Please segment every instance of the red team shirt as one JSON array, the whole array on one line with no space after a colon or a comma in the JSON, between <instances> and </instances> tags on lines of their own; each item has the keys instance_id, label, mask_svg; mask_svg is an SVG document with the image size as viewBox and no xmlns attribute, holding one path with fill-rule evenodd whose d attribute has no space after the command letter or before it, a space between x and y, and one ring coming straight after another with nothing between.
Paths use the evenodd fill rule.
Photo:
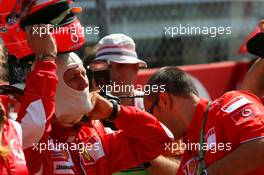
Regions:
<instances>
[{"instance_id":1,"label":"red team shirt","mask_svg":"<svg viewBox=\"0 0 264 175\"><path fill-rule=\"evenodd\" d=\"M1 156L0 159L0 175L14 175L12 174L19 175L28 175L29 173L27 168L26 163L25 157L23 153L21 139L21 129L20 125L16 122L10 119L6 121L2 131L2 140L1 140L4 144L2 145L8 145L9 149L10 147L10 152L7 158L5 159L4 160Z\"/></svg>"},{"instance_id":2,"label":"red team shirt","mask_svg":"<svg viewBox=\"0 0 264 175\"><path fill-rule=\"evenodd\" d=\"M245 92L233 91L225 94L220 98L212 102L210 106L204 132L204 147L206 150L204 156L205 162L207 167L230 153L242 144L250 141L264 137L264 107L260 100L255 96ZM190 126L184 140L187 147L186 151L184 153L180 167L176 175L194 175L198 164L197 164L199 156L199 150L194 145L195 142L199 146L200 134L200 129L201 131L204 115L208 101L206 100L200 100L199 104L198 104ZM264 165L258 169L248 174L249 175L264 175Z\"/></svg>"},{"instance_id":3,"label":"red team shirt","mask_svg":"<svg viewBox=\"0 0 264 175\"><path fill-rule=\"evenodd\" d=\"M18 114L18 120L21 124L23 132L23 146L28 168L30 174L59 175L108 175L153 159L159 155L164 151L164 143L170 143L173 137L170 131L156 119L152 116L133 107L121 107L120 113L115 120L115 124L120 130L116 131L112 131L102 126L99 121L88 121L90 120L80 122L71 128L59 126L53 122L55 108L54 97L58 80L56 74L56 64L51 61L36 61L34 70L30 72L27 78L26 88L20 110ZM69 147L64 148L55 143L61 143ZM40 147L44 148L41 152Z\"/></svg>"}]
</instances>

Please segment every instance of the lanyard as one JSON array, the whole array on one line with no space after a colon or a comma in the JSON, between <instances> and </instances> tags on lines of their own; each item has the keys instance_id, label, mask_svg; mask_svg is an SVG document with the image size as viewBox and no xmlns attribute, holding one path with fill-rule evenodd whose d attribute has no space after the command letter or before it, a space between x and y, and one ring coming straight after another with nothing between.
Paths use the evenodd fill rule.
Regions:
<instances>
[{"instance_id":1,"label":"lanyard","mask_svg":"<svg viewBox=\"0 0 264 175\"><path fill-rule=\"evenodd\" d=\"M204 132L206 121L208 116L209 108L211 104L211 101L209 101L207 105L206 110L204 114L204 116L201 130L200 131L200 141L199 145L200 143L199 156L199 160L198 173L200 173L205 167L206 169L206 166L204 160L204 151L203 147L204 141Z\"/></svg>"}]
</instances>

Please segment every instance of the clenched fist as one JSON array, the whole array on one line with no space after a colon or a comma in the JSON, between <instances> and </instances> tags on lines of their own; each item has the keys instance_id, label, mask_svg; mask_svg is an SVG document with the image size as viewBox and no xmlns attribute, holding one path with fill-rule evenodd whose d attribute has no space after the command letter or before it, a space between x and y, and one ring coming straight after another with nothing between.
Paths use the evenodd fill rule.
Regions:
<instances>
[{"instance_id":1,"label":"clenched fist","mask_svg":"<svg viewBox=\"0 0 264 175\"><path fill-rule=\"evenodd\" d=\"M98 91L94 92L92 92L90 93L91 99L92 109L89 113L85 114L93 120L97 120L104 119L108 118L111 114L113 110L113 104L98 94ZM120 107L118 104L118 110L117 115L118 115L120 111Z\"/></svg>"},{"instance_id":2,"label":"clenched fist","mask_svg":"<svg viewBox=\"0 0 264 175\"><path fill-rule=\"evenodd\" d=\"M39 25L28 26L26 29L26 35L28 43L30 47L34 53L36 57L37 58L46 56L55 57L56 57L57 53L57 48L56 43L53 37L49 31L50 25L44 24L37 24ZM42 30L47 32L41 32L41 35L40 32Z\"/></svg>"}]
</instances>

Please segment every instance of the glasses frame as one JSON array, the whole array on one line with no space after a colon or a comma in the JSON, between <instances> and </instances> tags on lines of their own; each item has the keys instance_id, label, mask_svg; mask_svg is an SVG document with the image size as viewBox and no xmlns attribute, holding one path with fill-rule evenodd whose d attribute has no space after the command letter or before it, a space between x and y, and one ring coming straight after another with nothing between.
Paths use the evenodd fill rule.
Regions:
<instances>
[{"instance_id":1,"label":"glasses frame","mask_svg":"<svg viewBox=\"0 0 264 175\"><path fill-rule=\"evenodd\" d=\"M159 100L159 92L158 94L155 98L150 108L149 107L148 113L153 114L154 109L157 105Z\"/></svg>"}]
</instances>

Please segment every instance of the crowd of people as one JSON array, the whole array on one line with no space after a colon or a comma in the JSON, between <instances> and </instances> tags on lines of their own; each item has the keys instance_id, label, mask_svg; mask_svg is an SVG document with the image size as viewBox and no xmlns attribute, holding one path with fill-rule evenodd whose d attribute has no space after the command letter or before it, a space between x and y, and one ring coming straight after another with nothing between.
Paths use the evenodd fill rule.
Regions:
<instances>
[{"instance_id":1,"label":"crowd of people","mask_svg":"<svg viewBox=\"0 0 264 175\"><path fill-rule=\"evenodd\" d=\"M124 34L112 34L104 37L99 41L94 62L103 61L109 74L109 85L126 86L125 91L116 91L112 89L108 92L121 101L112 100L100 95L102 89L93 81L92 86L89 82L86 69L81 58L71 50L61 52L61 47L54 36L48 32L39 35L34 33L36 28L49 30L51 24L28 24L25 28L25 36L28 46L35 57L30 71L26 73L25 84L22 95L17 100L20 105L16 120L9 119L9 97L5 94L0 95L0 174L7 175L15 174L20 175L36 174L53 175L87 174L92 175L121 175L126 174L137 175L141 174L160 175L264 175L264 109L262 99L264 92L263 76L264 72L264 64L263 59L259 58L249 71L238 90L227 92L220 97L213 100L201 98L191 76L179 68L170 66L161 68L150 77L147 83L149 87L158 87L157 91L152 90L147 94L132 87L140 67L147 67L147 63L138 57L136 50L136 45L132 38ZM176 156L170 152L176 145L184 148L180 156ZM5 55L0 53L1 60L7 59ZM255 44L258 49L263 46Z\"/></svg>"}]
</instances>

